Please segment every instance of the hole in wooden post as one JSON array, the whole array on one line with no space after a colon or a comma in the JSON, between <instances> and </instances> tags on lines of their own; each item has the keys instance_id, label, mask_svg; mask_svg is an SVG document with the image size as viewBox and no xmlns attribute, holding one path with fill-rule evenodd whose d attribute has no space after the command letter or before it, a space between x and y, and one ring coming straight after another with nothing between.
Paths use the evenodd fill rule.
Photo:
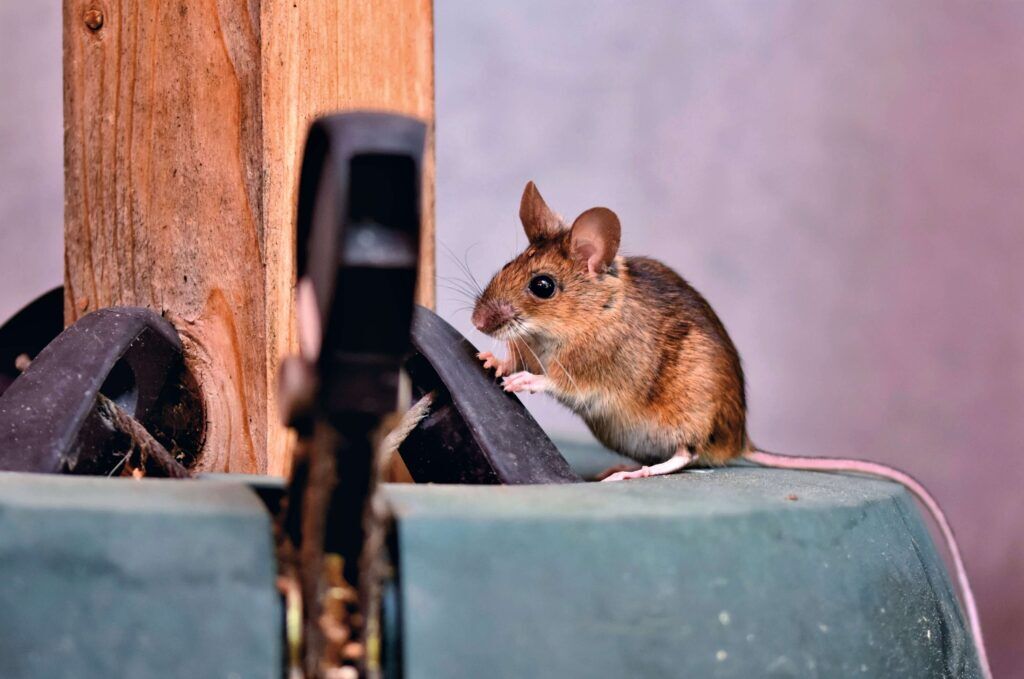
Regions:
<instances>
[{"instance_id":1,"label":"hole in wooden post","mask_svg":"<svg viewBox=\"0 0 1024 679\"><path fill-rule=\"evenodd\" d=\"M150 433L173 455L178 462L190 470L196 467L205 440L206 428L206 416L200 389L196 379L186 367L182 366L178 373L170 376L158 402L157 408L150 419L152 423L149 428Z\"/></svg>"},{"instance_id":2,"label":"hole in wooden post","mask_svg":"<svg viewBox=\"0 0 1024 679\"><path fill-rule=\"evenodd\" d=\"M114 366L99 391L112 401L120 408L130 414L134 414L137 405L138 391L134 374L126 361L120 360Z\"/></svg>"}]
</instances>

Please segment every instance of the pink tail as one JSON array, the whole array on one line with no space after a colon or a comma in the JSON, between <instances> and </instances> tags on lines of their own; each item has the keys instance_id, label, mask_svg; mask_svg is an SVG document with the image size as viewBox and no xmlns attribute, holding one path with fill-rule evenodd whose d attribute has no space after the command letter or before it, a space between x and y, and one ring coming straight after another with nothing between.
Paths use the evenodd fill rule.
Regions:
<instances>
[{"instance_id":1,"label":"pink tail","mask_svg":"<svg viewBox=\"0 0 1024 679\"><path fill-rule=\"evenodd\" d=\"M975 600L962 559L959 547L947 518L936 501L924 487L909 474L885 465L868 461L840 458L810 457L782 455L754 449L744 454L744 458L761 466L797 470L833 472L852 472L872 475L897 482L913 493L927 509L939 527L951 555L960 592L975 642L983 676L990 679L992 675L983 639L980 621Z\"/></svg>"}]
</instances>

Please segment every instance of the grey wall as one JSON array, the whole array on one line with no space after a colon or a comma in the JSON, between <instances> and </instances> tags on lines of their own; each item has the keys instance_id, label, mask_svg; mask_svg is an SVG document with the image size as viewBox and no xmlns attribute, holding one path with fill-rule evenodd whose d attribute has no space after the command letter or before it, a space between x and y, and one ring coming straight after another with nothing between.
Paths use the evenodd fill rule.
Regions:
<instances>
[{"instance_id":1,"label":"grey wall","mask_svg":"<svg viewBox=\"0 0 1024 679\"><path fill-rule=\"evenodd\" d=\"M63 275L63 150L61 60L61 7L59 2L19 2L0 0L0 323L40 293L61 284Z\"/></svg>"},{"instance_id":2,"label":"grey wall","mask_svg":"<svg viewBox=\"0 0 1024 679\"><path fill-rule=\"evenodd\" d=\"M1024 676L1015 650L1024 621L1024 520L1018 490L1024 475L1024 203L1024 7L1011 1L980 4L922 0L838 2L679 2L675 0L486 3L470 0L437 1L438 213L440 239L484 281L524 241L515 220L521 186L532 177L555 208L569 217L596 203L614 208L623 220L625 251L659 256L689 278L718 309L744 355L750 383L752 434L760 445L785 452L863 455L903 466L931 487L953 517L978 594L999 677ZM0 3L0 319L61 278L61 126L59 2ZM573 435L586 435L576 421L539 395L527 400L546 427ZM469 335L468 313L443 291L441 310ZM462 275L441 247L441 275Z\"/></svg>"},{"instance_id":3,"label":"grey wall","mask_svg":"<svg viewBox=\"0 0 1024 679\"><path fill-rule=\"evenodd\" d=\"M437 3L438 171L438 237L461 258L469 247L469 265L483 283L524 240L515 219L522 185L532 177L553 207L569 218L597 203L612 207L622 218L625 251L659 256L692 281L719 311L744 357L750 385L751 433L759 446L790 453L859 455L895 464L923 479L945 505L962 540L999 676L1023 676L1018 643L1024 620L1024 520L1018 487L1024 480L1024 97L1024 6L1010 2L968 3L876 0L852 2L679 2L675 0L488 3L442 0ZM526 400L546 427L583 436L584 427L542 395ZM442 310L485 348L491 342L472 332L460 299L442 290ZM441 276L462 275L441 248Z\"/></svg>"}]
</instances>

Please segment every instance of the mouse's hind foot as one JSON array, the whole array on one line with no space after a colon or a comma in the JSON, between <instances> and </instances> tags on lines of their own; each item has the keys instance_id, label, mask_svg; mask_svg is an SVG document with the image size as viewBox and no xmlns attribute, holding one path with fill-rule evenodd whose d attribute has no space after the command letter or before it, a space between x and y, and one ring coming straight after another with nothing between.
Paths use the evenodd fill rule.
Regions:
<instances>
[{"instance_id":1,"label":"mouse's hind foot","mask_svg":"<svg viewBox=\"0 0 1024 679\"><path fill-rule=\"evenodd\" d=\"M649 466L644 466L636 470L615 472L601 479L604 482L618 481L670 474L681 470L697 462L697 456L685 448L678 451L668 461Z\"/></svg>"}]
</instances>

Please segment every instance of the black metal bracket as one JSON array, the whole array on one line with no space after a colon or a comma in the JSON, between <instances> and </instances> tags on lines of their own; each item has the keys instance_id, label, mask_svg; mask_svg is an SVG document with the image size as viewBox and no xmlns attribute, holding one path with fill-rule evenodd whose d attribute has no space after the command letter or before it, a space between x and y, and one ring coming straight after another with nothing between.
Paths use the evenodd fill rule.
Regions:
<instances>
[{"instance_id":1,"label":"black metal bracket","mask_svg":"<svg viewBox=\"0 0 1024 679\"><path fill-rule=\"evenodd\" d=\"M41 295L20 310L0 326L0 396L21 373L17 366L17 361L20 356L34 357L63 330L63 313L64 295L63 286L59 286Z\"/></svg>"},{"instance_id":2,"label":"black metal bracket","mask_svg":"<svg viewBox=\"0 0 1024 679\"><path fill-rule=\"evenodd\" d=\"M346 613L343 604L322 599L323 590L359 592L368 606L375 578L367 576L366 546L373 528L371 499L378 475L373 437L384 417L396 410L403 360L410 351L410 330L419 259L421 180L426 125L414 119L384 113L351 113L320 118L311 125L303 158L297 221L297 273L302 287L312 289L316 323L300 308L300 335L317 331L316 348L282 365L281 379L290 422L301 433L282 517L282 558L285 572L298 576L305 610L305 665L312 668L370 661L345 656L339 636L362 640L366 649L379 648L379 635L368 628L372 614L365 610L356 619ZM325 632L324 623L346 631L333 637Z\"/></svg>"},{"instance_id":3,"label":"black metal bracket","mask_svg":"<svg viewBox=\"0 0 1024 679\"><path fill-rule=\"evenodd\" d=\"M307 141L300 182L297 229L297 275L311 282L320 319L320 350L315 359L317 389L315 399L317 415L335 431L330 438L337 438L338 485L334 492L324 550L344 556L350 581L356 585L358 557L363 543L362 516L374 473L371 438L382 417L396 410L401 363L410 348L410 329L419 255L421 171L426 128L422 122L398 115L362 112L322 117L312 124Z\"/></svg>"},{"instance_id":4,"label":"black metal bracket","mask_svg":"<svg viewBox=\"0 0 1024 679\"><path fill-rule=\"evenodd\" d=\"M125 413L146 426L155 414L158 402L167 387L169 377L180 369L182 361L181 343L174 328L156 313L142 308L116 307L89 313L49 343L0 397L0 469L7 471L94 474L106 474L117 458L111 456L119 434L96 406L101 393Z\"/></svg>"},{"instance_id":5,"label":"black metal bracket","mask_svg":"<svg viewBox=\"0 0 1024 679\"><path fill-rule=\"evenodd\" d=\"M418 270L422 157L426 132L424 123L401 116L377 113L352 113L321 118L311 126L302 167L297 224L297 274L312 282L324 332L316 369L320 379L320 405L327 414L356 413L378 416L394 411L401 360L408 351L412 304Z\"/></svg>"},{"instance_id":6,"label":"black metal bracket","mask_svg":"<svg viewBox=\"0 0 1024 679\"><path fill-rule=\"evenodd\" d=\"M402 458L415 480L444 483L511 484L571 483L581 481L517 397L503 391L477 358L477 349L448 323L426 308L416 307L411 338L416 351L405 363L418 397L431 391L435 393L430 412L408 436L399 448Z\"/></svg>"}]
</instances>

